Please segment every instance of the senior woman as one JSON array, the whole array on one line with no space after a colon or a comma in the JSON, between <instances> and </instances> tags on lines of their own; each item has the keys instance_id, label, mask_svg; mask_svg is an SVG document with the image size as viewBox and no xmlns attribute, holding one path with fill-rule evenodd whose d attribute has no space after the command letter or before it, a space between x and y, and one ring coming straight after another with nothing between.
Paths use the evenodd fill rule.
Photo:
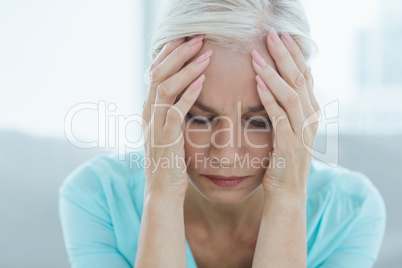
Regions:
<instances>
[{"instance_id":1,"label":"senior woman","mask_svg":"<svg viewBox=\"0 0 402 268\"><path fill-rule=\"evenodd\" d=\"M149 70L149 90L143 109L144 150L138 151L141 158L149 160L150 166L135 166L129 160L121 161L114 155L98 156L76 169L66 180L60 189L60 216L67 250L73 267L344 267L372 267L378 255L385 228L386 214L383 200L377 189L364 174L341 167L333 168L312 158L308 148L313 148L320 112L320 108L313 91L313 81L309 62L316 46L309 36L309 26L300 1L236 0L172 0L167 5L154 34L151 54L152 64Z\"/></svg>"}]
</instances>

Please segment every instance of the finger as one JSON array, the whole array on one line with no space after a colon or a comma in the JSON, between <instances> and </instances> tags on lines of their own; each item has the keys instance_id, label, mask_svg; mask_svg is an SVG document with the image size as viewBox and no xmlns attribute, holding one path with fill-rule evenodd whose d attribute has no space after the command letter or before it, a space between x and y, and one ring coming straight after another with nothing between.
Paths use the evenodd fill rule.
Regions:
<instances>
[{"instance_id":1,"label":"finger","mask_svg":"<svg viewBox=\"0 0 402 268\"><path fill-rule=\"evenodd\" d=\"M261 101L269 117L271 122L274 129L275 137L275 141L279 136L279 139L293 133L293 131L284 108L281 108L273 94L264 81L263 82L261 78L258 74L256 77L258 93ZM274 148L276 145L274 143Z\"/></svg>"},{"instance_id":2,"label":"finger","mask_svg":"<svg viewBox=\"0 0 402 268\"><path fill-rule=\"evenodd\" d=\"M182 68L185 63L196 55L199 51L202 46L204 35L199 35L187 42L182 44L169 53L151 72L151 85L154 84L158 85L161 82L165 80L170 76L178 72Z\"/></svg>"},{"instance_id":3,"label":"finger","mask_svg":"<svg viewBox=\"0 0 402 268\"><path fill-rule=\"evenodd\" d=\"M312 74L310 66L306 63L302 53L299 47L292 37L287 33L283 33L281 37L283 42L293 59L298 68L301 72L305 78L306 84L309 100L312 106L314 111L316 111L319 109L319 105L313 91L314 89L314 83Z\"/></svg>"},{"instance_id":4,"label":"finger","mask_svg":"<svg viewBox=\"0 0 402 268\"><path fill-rule=\"evenodd\" d=\"M252 64L257 73L262 79L266 84L274 96L276 100L280 103L286 112L290 122L291 126L295 133L300 133L301 131L304 118L302 107L300 102L300 98L294 89L290 87L270 65L266 64L259 53L254 49L252 52L253 57ZM258 61L259 63L255 62Z\"/></svg>"},{"instance_id":5,"label":"finger","mask_svg":"<svg viewBox=\"0 0 402 268\"><path fill-rule=\"evenodd\" d=\"M179 39L170 41L171 42L166 43L158 54L157 56L153 55L152 60L152 62L149 71L152 77L152 74L153 70L171 53L184 42L185 38L184 37ZM149 108L150 104L155 100L155 95L154 91L150 90L149 91L144 101L142 111L143 109L143 117L148 123L149 121L151 112Z\"/></svg>"},{"instance_id":6,"label":"finger","mask_svg":"<svg viewBox=\"0 0 402 268\"><path fill-rule=\"evenodd\" d=\"M182 95L178 102L174 105L167 111L166 122L164 127L167 138L172 139L177 138L180 133L182 129L181 127L186 116L192 106L198 97L202 88L203 83L205 80L205 76L203 73L197 80L192 83L189 87Z\"/></svg>"},{"instance_id":7,"label":"finger","mask_svg":"<svg viewBox=\"0 0 402 268\"><path fill-rule=\"evenodd\" d=\"M273 58L278 69L280 75L296 92L299 96L303 111L303 114L305 118L309 116L313 112L313 108L310 102L307 89L306 84L305 78L303 74L296 64L287 48L283 43L276 32L272 27L267 38L267 43L269 51Z\"/></svg>"},{"instance_id":8,"label":"finger","mask_svg":"<svg viewBox=\"0 0 402 268\"><path fill-rule=\"evenodd\" d=\"M202 72L206 69L210 61L210 58L213 52L212 50L208 50L197 58L196 60L192 62L177 73L159 85L157 89L157 94L155 102L156 105L159 106L154 112L156 121L162 127L165 122L167 109L170 107L167 105L173 105L176 97Z\"/></svg>"},{"instance_id":9,"label":"finger","mask_svg":"<svg viewBox=\"0 0 402 268\"><path fill-rule=\"evenodd\" d=\"M166 48L162 53L159 53L160 57L158 56L155 61L151 66L150 73L150 80L151 78L150 88L147 97L146 103L143 105L144 107L143 115L145 119L149 118L152 112L150 108L151 104L155 104L156 90L159 84L180 70L186 62L192 58L198 53L202 46L202 41L205 35L199 35L183 44L184 38L175 45L173 41Z\"/></svg>"},{"instance_id":10,"label":"finger","mask_svg":"<svg viewBox=\"0 0 402 268\"><path fill-rule=\"evenodd\" d=\"M166 43L156 57L156 59L154 54L152 60L152 63L150 67L150 71L151 71L157 66L170 54L179 46L185 41L185 38L183 37L178 39L170 41L171 42Z\"/></svg>"}]
</instances>

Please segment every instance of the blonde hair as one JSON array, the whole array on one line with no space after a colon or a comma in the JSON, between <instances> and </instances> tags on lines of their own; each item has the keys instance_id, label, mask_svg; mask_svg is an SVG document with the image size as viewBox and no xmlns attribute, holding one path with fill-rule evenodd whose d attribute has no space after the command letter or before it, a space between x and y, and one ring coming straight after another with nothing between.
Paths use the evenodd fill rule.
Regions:
<instances>
[{"instance_id":1,"label":"blonde hair","mask_svg":"<svg viewBox=\"0 0 402 268\"><path fill-rule=\"evenodd\" d=\"M198 34L205 34L205 38L208 42L228 48L243 50L250 49L250 45L255 42L264 40L272 27L279 33L286 32L290 34L299 46L306 62L309 63L310 59L317 54L318 49L315 43L310 36L310 27L302 5L300 0L170 0L167 4L155 26L155 30L153 36L151 46L150 57L155 57L167 42L180 37L186 37L187 40Z\"/></svg>"}]
</instances>

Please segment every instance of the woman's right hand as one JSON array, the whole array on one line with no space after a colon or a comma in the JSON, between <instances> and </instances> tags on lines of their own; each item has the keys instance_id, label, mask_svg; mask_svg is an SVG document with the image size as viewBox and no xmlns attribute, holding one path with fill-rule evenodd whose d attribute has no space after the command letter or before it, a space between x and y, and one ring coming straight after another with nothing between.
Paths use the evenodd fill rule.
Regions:
<instances>
[{"instance_id":1,"label":"woman's right hand","mask_svg":"<svg viewBox=\"0 0 402 268\"><path fill-rule=\"evenodd\" d=\"M201 74L209 64L213 50L209 50L183 68L187 61L191 60L201 50L203 42L203 35L198 35L186 43L184 38L166 43L161 51L153 61L150 70L150 84L148 94L144 102L142 116L146 123L143 127L145 157L150 166L145 169L146 182L145 195L164 195L185 197L189 182L184 152L184 138L183 134L185 117L199 95L206 75ZM161 167L162 163L168 163L169 167ZM185 90L179 99L176 98Z\"/></svg>"}]
</instances>

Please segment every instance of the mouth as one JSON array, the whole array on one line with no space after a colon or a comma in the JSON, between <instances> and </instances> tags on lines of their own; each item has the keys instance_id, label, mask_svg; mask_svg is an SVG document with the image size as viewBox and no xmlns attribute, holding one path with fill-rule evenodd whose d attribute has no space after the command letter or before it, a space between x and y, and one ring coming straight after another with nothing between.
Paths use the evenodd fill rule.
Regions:
<instances>
[{"instance_id":1,"label":"mouth","mask_svg":"<svg viewBox=\"0 0 402 268\"><path fill-rule=\"evenodd\" d=\"M249 177L250 176L240 176L242 177L234 176L228 176L212 175L208 175L200 174L206 177L218 180L236 180Z\"/></svg>"},{"instance_id":2,"label":"mouth","mask_svg":"<svg viewBox=\"0 0 402 268\"><path fill-rule=\"evenodd\" d=\"M221 188L227 189L231 189L236 187L246 180L247 179L251 177L249 176L238 177L236 176L229 176L209 175L204 175L202 174L200 175L206 178L213 183Z\"/></svg>"}]
</instances>

